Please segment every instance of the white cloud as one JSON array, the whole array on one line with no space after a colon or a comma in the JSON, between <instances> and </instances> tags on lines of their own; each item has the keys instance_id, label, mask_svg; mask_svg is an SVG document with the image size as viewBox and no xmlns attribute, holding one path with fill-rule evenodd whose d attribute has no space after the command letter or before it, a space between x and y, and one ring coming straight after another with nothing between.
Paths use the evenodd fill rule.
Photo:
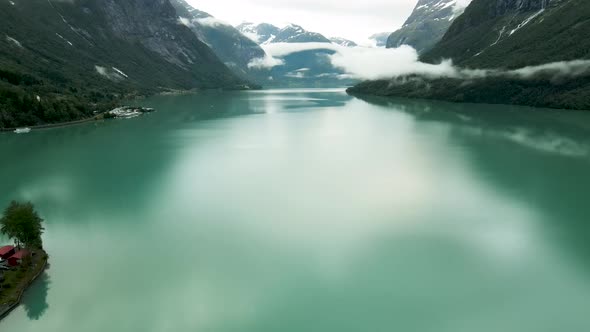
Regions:
<instances>
[{"instance_id":1,"label":"white cloud","mask_svg":"<svg viewBox=\"0 0 590 332\"><path fill-rule=\"evenodd\" d=\"M188 27L194 27L194 25L190 19L183 17L179 17L178 20L179 23Z\"/></svg>"},{"instance_id":2,"label":"white cloud","mask_svg":"<svg viewBox=\"0 0 590 332\"><path fill-rule=\"evenodd\" d=\"M225 26L230 25L224 21L221 20L214 17L205 17L207 18L202 18L196 19L196 22L200 24L200 25L212 27L223 26Z\"/></svg>"},{"instance_id":3,"label":"white cloud","mask_svg":"<svg viewBox=\"0 0 590 332\"><path fill-rule=\"evenodd\" d=\"M455 5L454 8L455 13L462 13L465 9L471 2L473 0L457 0Z\"/></svg>"},{"instance_id":4,"label":"white cloud","mask_svg":"<svg viewBox=\"0 0 590 332\"><path fill-rule=\"evenodd\" d=\"M269 54L276 57L283 57L290 54L304 51L313 50L321 50L319 49L337 51L344 48L336 44L315 42L310 43L275 43L263 45L262 48Z\"/></svg>"},{"instance_id":5,"label":"white cloud","mask_svg":"<svg viewBox=\"0 0 590 332\"><path fill-rule=\"evenodd\" d=\"M282 60L269 55L265 55L265 56L266 57L253 59L248 65L249 68L261 69L268 68L272 68L276 66L280 66L284 64L284 61Z\"/></svg>"},{"instance_id":6,"label":"white cloud","mask_svg":"<svg viewBox=\"0 0 590 332\"><path fill-rule=\"evenodd\" d=\"M452 60L445 60L438 64L431 64L420 62L418 52L411 47L406 45L393 49L362 47L344 47L336 44L320 43L276 43L262 46L268 55L263 59L257 59L257 68L269 68L283 64L281 58L294 53L312 50L329 50L335 53L327 55L333 66L341 69L352 78L367 80L383 79L413 75L417 75L428 78L436 78L443 77L463 79L479 79L489 77L508 77L520 79L530 79L539 75L555 79L566 77L576 77L590 74L590 60L580 60L550 63L537 66L531 66L514 70L488 69L468 69L454 66Z\"/></svg>"}]
</instances>

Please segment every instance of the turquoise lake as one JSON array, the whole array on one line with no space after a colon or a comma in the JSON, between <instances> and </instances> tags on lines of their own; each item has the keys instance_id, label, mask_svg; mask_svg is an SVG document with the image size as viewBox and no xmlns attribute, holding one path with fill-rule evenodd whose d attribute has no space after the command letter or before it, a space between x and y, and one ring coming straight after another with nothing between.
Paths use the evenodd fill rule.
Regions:
<instances>
[{"instance_id":1,"label":"turquoise lake","mask_svg":"<svg viewBox=\"0 0 590 332\"><path fill-rule=\"evenodd\" d=\"M0 331L29 332L159 332L164 331L267 332L499 332L590 332L590 113L491 105L477 105L380 98L354 98L338 88L241 92L213 92L181 96L157 96L137 103L156 108L158 112L132 119L107 121L17 135L0 134L0 208L14 199L33 201L45 221L44 243L52 265L27 292L22 305L0 323Z\"/></svg>"}]
</instances>

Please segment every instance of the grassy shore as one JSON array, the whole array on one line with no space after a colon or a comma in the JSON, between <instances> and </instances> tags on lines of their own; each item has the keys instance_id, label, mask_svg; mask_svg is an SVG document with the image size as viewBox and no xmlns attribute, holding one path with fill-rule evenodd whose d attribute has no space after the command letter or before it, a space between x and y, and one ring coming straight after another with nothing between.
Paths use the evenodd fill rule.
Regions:
<instances>
[{"instance_id":1,"label":"grassy shore","mask_svg":"<svg viewBox=\"0 0 590 332\"><path fill-rule=\"evenodd\" d=\"M30 261L14 269L15 270L4 271L4 280L0 285L0 319L2 319L20 303L23 294L26 290L46 268L48 259L48 256L46 252L42 250L36 250Z\"/></svg>"}]
</instances>

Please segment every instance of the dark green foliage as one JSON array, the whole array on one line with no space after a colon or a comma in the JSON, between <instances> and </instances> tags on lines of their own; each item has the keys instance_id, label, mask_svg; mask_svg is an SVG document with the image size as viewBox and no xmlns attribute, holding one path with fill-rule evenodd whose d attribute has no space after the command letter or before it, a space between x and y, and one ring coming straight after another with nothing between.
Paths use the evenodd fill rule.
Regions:
<instances>
[{"instance_id":1,"label":"dark green foliage","mask_svg":"<svg viewBox=\"0 0 590 332\"><path fill-rule=\"evenodd\" d=\"M7 1L0 1L0 112L0 129L68 121L91 117L97 112L105 111L121 99L169 90L220 88L239 88L245 83L236 77L190 29L178 23L176 11L168 1L143 0L113 1L83 0L67 1L28 0L16 1L13 6ZM97 65L105 70L107 74L100 74ZM116 70L121 70L126 76L119 74Z\"/></svg>"},{"instance_id":2,"label":"dark green foliage","mask_svg":"<svg viewBox=\"0 0 590 332\"><path fill-rule=\"evenodd\" d=\"M496 6L497 0L474 0L462 16L456 19L440 43L421 58L428 62L436 62L444 58L452 58L456 64L469 67L486 68L517 68L554 62L590 58L590 22L590 3L586 0L553 0L543 13L508 37L509 32L517 25L537 12L539 8L509 12L498 12ZM507 27L499 41L500 32ZM489 47L497 41L499 43Z\"/></svg>"},{"instance_id":3,"label":"dark green foliage","mask_svg":"<svg viewBox=\"0 0 590 332\"><path fill-rule=\"evenodd\" d=\"M3 217L0 220L0 232L7 237L16 241L17 245L24 244L26 248L35 249L42 249L42 241L41 237L44 229L42 225L43 219L41 219L35 210L33 204L29 202L23 203L12 201L9 206L5 209Z\"/></svg>"},{"instance_id":4,"label":"dark green foliage","mask_svg":"<svg viewBox=\"0 0 590 332\"><path fill-rule=\"evenodd\" d=\"M399 96L413 98L446 100L456 102L524 105L529 106L586 110L590 109L590 78L579 78L560 83L544 78L525 80L502 78L492 78L469 81L457 79L441 79L427 80L416 77L402 79L373 81L364 82L348 90L351 94L371 94L383 96Z\"/></svg>"}]
</instances>

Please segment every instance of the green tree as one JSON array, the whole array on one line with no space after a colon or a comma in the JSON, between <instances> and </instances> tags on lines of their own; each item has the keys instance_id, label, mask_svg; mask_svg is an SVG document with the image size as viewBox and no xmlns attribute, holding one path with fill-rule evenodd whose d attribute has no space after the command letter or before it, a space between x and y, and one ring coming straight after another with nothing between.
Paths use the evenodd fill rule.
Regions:
<instances>
[{"instance_id":1,"label":"green tree","mask_svg":"<svg viewBox=\"0 0 590 332\"><path fill-rule=\"evenodd\" d=\"M9 238L14 240L17 246L23 245L28 248L33 249L42 248L42 236L44 229L42 225L43 220L35 210L34 205L29 202L23 203L12 201L9 206L5 209L3 217L0 220L0 232Z\"/></svg>"}]
</instances>

